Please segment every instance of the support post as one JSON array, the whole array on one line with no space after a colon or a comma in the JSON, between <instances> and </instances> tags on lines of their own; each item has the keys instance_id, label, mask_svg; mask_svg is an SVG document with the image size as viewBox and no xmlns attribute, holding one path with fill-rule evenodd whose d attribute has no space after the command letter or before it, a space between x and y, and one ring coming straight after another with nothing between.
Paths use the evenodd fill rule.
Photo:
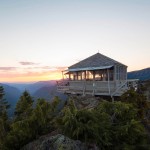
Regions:
<instances>
[{"instance_id":1,"label":"support post","mask_svg":"<svg viewBox=\"0 0 150 150\"><path fill-rule=\"evenodd\" d=\"M127 80L127 66L125 69L126 77L126 82Z\"/></svg>"},{"instance_id":2,"label":"support post","mask_svg":"<svg viewBox=\"0 0 150 150\"><path fill-rule=\"evenodd\" d=\"M115 97L111 96L112 100L112 102L114 102L114 98Z\"/></svg>"},{"instance_id":3,"label":"support post","mask_svg":"<svg viewBox=\"0 0 150 150\"><path fill-rule=\"evenodd\" d=\"M86 70L84 73L85 78L84 79L86 82Z\"/></svg>"},{"instance_id":4,"label":"support post","mask_svg":"<svg viewBox=\"0 0 150 150\"><path fill-rule=\"evenodd\" d=\"M107 75L108 81L107 79L108 83L108 89L110 95L110 84L109 79L110 81L109 77L110 79L109 74L109 69L107 69Z\"/></svg>"},{"instance_id":5,"label":"support post","mask_svg":"<svg viewBox=\"0 0 150 150\"><path fill-rule=\"evenodd\" d=\"M113 78L115 82L116 80L117 73L116 64L114 67L114 78Z\"/></svg>"},{"instance_id":6,"label":"support post","mask_svg":"<svg viewBox=\"0 0 150 150\"><path fill-rule=\"evenodd\" d=\"M71 80L70 73L69 74L69 82Z\"/></svg>"},{"instance_id":7,"label":"support post","mask_svg":"<svg viewBox=\"0 0 150 150\"><path fill-rule=\"evenodd\" d=\"M64 82L64 75L62 70L62 78Z\"/></svg>"},{"instance_id":8,"label":"support post","mask_svg":"<svg viewBox=\"0 0 150 150\"><path fill-rule=\"evenodd\" d=\"M95 94L95 71L93 71L93 89L92 96L96 95Z\"/></svg>"},{"instance_id":9,"label":"support post","mask_svg":"<svg viewBox=\"0 0 150 150\"><path fill-rule=\"evenodd\" d=\"M84 72L84 76L83 89L83 96L87 95L86 94L85 91L86 93L86 71Z\"/></svg>"}]
</instances>

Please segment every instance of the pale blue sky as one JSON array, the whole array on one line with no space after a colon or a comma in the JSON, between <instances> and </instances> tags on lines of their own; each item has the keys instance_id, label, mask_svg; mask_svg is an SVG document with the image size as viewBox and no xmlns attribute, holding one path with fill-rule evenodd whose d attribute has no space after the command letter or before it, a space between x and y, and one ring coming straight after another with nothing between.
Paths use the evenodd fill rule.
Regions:
<instances>
[{"instance_id":1,"label":"pale blue sky","mask_svg":"<svg viewBox=\"0 0 150 150\"><path fill-rule=\"evenodd\" d=\"M15 74L19 75L16 81L23 81L23 77L29 74L39 74L39 75L50 72L52 74L54 70L59 71L60 67L69 66L89 56L99 52L127 65L129 71L150 67L150 0L0 0L0 81L5 81L12 77L15 82ZM18 62L31 62L34 64L30 64L23 65ZM40 79L44 78L44 74ZM50 76L49 79L54 78ZM47 75L46 79L48 79Z\"/></svg>"}]
</instances>

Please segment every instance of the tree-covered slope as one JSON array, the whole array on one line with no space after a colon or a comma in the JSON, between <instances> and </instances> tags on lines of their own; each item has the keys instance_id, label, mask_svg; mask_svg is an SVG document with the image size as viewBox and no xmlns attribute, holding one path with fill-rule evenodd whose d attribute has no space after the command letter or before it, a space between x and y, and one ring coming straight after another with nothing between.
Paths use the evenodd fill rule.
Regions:
<instances>
[{"instance_id":1,"label":"tree-covered slope","mask_svg":"<svg viewBox=\"0 0 150 150\"><path fill-rule=\"evenodd\" d=\"M56 96L60 97L63 101L65 99L68 97L62 93L57 92L57 88L54 84L54 86L45 87L47 86L42 87L34 92L32 95L35 99L39 98L43 98L47 100L51 100L50 101Z\"/></svg>"},{"instance_id":2,"label":"tree-covered slope","mask_svg":"<svg viewBox=\"0 0 150 150\"><path fill-rule=\"evenodd\" d=\"M44 87L49 87L50 88L55 85L56 85L56 81L55 80L52 80L48 81L40 81L35 83L29 84L24 88L31 93L31 96L33 94L40 89Z\"/></svg>"},{"instance_id":3,"label":"tree-covered slope","mask_svg":"<svg viewBox=\"0 0 150 150\"><path fill-rule=\"evenodd\" d=\"M11 116L15 108L17 102L21 94L20 90L17 89L17 88L4 84L0 84L0 86L3 86L5 94L4 97L8 102L10 104L9 115L10 116Z\"/></svg>"},{"instance_id":4,"label":"tree-covered slope","mask_svg":"<svg viewBox=\"0 0 150 150\"><path fill-rule=\"evenodd\" d=\"M146 80L150 80L150 68L146 68L144 69L130 72L128 72L128 79L138 79L142 81Z\"/></svg>"}]
</instances>

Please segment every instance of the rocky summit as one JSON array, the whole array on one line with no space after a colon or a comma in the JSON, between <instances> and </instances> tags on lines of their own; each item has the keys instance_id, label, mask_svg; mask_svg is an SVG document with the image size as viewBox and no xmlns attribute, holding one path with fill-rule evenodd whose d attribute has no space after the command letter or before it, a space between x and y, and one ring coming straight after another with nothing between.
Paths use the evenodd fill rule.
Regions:
<instances>
[{"instance_id":1,"label":"rocky summit","mask_svg":"<svg viewBox=\"0 0 150 150\"><path fill-rule=\"evenodd\" d=\"M39 138L39 139L32 142L24 146L21 150L87 150L91 148L88 148L85 144L78 140L73 140L61 134L58 134L53 136L49 134L50 135L46 135ZM96 150L98 150L97 147Z\"/></svg>"}]
</instances>

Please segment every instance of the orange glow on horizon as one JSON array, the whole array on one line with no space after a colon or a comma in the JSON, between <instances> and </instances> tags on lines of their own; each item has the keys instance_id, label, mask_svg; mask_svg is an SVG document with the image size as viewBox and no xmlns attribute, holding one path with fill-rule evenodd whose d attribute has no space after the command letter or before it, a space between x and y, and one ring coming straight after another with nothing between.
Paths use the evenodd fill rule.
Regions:
<instances>
[{"instance_id":1,"label":"orange glow on horizon","mask_svg":"<svg viewBox=\"0 0 150 150\"><path fill-rule=\"evenodd\" d=\"M49 68L46 70L40 70L28 69L24 71L23 69L23 72L20 68L20 70L8 70L0 71L0 83L7 82L13 83L17 82L20 83L27 82L25 83L30 82L46 81L51 80L59 80L63 78L62 75L62 70L66 70L68 68L66 67L59 67L55 68L54 66L54 69L50 71ZM128 67L128 72L136 70L140 70L144 68L143 66L140 68L136 68L136 66L132 66L134 67Z\"/></svg>"},{"instance_id":2,"label":"orange glow on horizon","mask_svg":"<svg viewBox=\"0 0 150 150\"><path fill-rule=\"evenodd\" d=\"M58 80L62 79L62 75L61 71L56 71L58 72L49 72L38 74L36 75L34 72L32 76L32 72L30 75L19 75L13 76L15 75L10 76L12 75L0 77L0 82L36 82L40 81L53 80Z\"/></svg>"}]
</instances>

